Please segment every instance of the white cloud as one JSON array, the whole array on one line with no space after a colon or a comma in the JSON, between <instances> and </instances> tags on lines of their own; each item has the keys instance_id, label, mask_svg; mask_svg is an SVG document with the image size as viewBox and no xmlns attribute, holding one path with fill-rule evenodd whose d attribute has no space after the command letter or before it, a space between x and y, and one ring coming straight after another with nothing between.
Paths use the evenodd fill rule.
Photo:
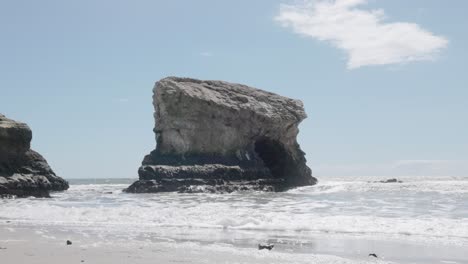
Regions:
<instances>
[{"instance_id":1,"label":"white cloud","mask_svg":"<svg viewBox=\"0 0 468 264\"><path fill-rule=\"evenodd\" d=\"M368 0L308 0L298 4L281 4L279 14L274 18L283 26L292 29L295 33L331 43L335 47L345 51L348 56L348 61L347 65L350 70L364 66L395 64L415 61L432 60L439 51L448 45L448 39L435 35L414 23L396 22L391 23L385 22L385 14L383 9L369 10L358 8L366 4Z\"/></svg>"}]
</instances>

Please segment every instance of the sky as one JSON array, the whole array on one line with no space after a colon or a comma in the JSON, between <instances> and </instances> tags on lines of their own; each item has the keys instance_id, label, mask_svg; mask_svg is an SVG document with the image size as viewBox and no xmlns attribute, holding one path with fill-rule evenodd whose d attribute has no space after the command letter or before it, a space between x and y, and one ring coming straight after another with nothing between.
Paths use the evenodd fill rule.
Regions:
<instances>
[{"instance_id":1,"label":"sky","mask_svg":"<svg viewBox=\"0 0 468 264\"><path fill-rule=\"evenodd\" d=\"M230 1L208 0L187 1L183 0L88 0L74 1L52 0L0 0L0 112L11 118L28 123L33 131L32 147L44 156L57 174L65 178L96 178L137 177L137 170L144 156L155 148L152 91L154 82L166 76L179 76L230 81L249 85L303 101L308 117L300 126L299 141L315 177L344 176L468 176L468 75L465 70L468 59L468 1L462 0L300 0L244 0Z\"/></svg>"}]
</instances>

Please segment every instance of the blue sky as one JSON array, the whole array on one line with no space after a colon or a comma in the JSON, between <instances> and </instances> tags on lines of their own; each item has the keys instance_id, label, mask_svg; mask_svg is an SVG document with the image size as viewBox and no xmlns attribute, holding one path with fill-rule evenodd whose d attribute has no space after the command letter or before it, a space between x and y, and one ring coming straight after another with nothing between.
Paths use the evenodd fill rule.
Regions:
<instances>
[{"instance_id":1,"label":"blue sky","mask_svg":"<svg viewBox=\"0 0 468 264\"><path fill-rule=\"evenodd\" d=\"M155 147L153 129L152 85L159 79L171 75L239 82L302 100L310 117L301 124L299 140L316 177L374 175L383 176L418 175L468 175L468 75L466 71L468 39L468 2L463 0L395 0L283 1L151 0L130 1L100 0L65 1L59 0L28 1L22 0L10 1L0 0L0 111L11 118L27 122L33 130L33 147L45 156L58 174L66 178L101 177L136 177L138 167L144 155Z\"/></svg>"}]
</instances>

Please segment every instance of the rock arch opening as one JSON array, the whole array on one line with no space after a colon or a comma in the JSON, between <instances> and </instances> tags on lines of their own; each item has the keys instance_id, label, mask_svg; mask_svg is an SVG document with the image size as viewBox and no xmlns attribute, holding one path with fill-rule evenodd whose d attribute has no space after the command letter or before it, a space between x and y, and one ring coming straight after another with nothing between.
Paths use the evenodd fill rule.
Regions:
<instances>
[{"instance_id":1,"label":"rock arch opening","mask_svg":"<svg viewBox=\"0 0 468 264\"><path fill-rule=\"evenodd\" d=\"M282 178L285 176L287 159L288 155L285 149L279 141L266 138L256 140L255 145L255 151L265 165L270 171L273 177L278 178Z\"/></svg>"}]
</instances>

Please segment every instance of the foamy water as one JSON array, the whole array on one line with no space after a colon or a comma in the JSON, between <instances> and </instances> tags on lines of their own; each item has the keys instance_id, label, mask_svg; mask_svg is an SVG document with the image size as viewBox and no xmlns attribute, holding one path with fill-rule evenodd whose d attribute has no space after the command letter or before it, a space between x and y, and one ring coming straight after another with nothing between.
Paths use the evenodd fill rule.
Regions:
<instances>
[{"instance_id":1,"label":"foamy water","mask_svg":"<svg viewBox=\"0 0 468 264\"><path fill-rule=\"evenodd\" d=\"M399 178L404 183L375 183L382 178L370 177L354 178L334 178L322 179L318 185L300 188L281 193L243 192L228 194L185 194L171 193L149 194L128 194L121 191L133 180L72 180L70 189L66 192L54 194L52 199L0 199L0 219L19 225L54 226L86 233L94 233L105 237L109 236L164 241L185 241L235 243L239 241L272 241L307 247L318 236L349 238L361 238L379 240L409 241L416 243L450 246L468 246L468 177L408 177Z\"/></svg>"}]
</instances>

